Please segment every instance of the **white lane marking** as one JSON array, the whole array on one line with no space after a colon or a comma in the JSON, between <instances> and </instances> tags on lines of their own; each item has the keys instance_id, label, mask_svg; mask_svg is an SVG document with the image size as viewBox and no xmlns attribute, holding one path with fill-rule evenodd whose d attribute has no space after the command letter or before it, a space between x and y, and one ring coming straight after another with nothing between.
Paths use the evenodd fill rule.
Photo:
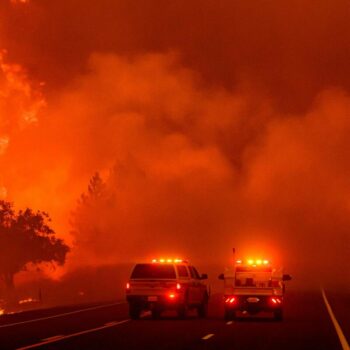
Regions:
<instances>
[{"instance_id":1,"label":"white lane marking","mask_svg":"<svg viewBox=\"0 0 350 350\"><path fill-rule=\"evenodd\" d=\"M344 350L350 350L350 349L349 345L341 328L337 320L336 320L335 316L327 299L324 289L322 288L321 290L322 294L326 307L334 326L338 336L343 349Z\"/></svg>"},{"instance_id":2,"label":"white lane marking","mask_svg":"<svg viewBox=\"0 0 350 350\"><path fill-rule=\"evenodd\" d=\"M56 339L53 339L47 338L47 340L43 340L42 342L22 347L17 349L18 350L25 350L40 347L44 345L45 345L63 340L63 339L67 339L94 332L104 329L116 326L130 321L130 319L125 319L127 320L120 321L115 323L94 328L67 335L60 336L59 338L53 337Z\"/></svg>"},{"instance_id":3,"label":"white lane marking","mask_svg":"<svg viewBox=\"0 0 350 350\"><path fill-rule=\"evenodd\" d=\"M104 308L127 303L125 302L116 302L118 303L114 303L103 305L82 309L77 310L69 312L58 314L50 316L33 319L19 322L0 325L0 328L4 328L18 325L36 322L44 320L52 319L66 316L70 315L98 309L103 308Z\"/></svg>"},{"instance_id":4,"label":"white lane marking","mask_svg":"<svg viewBox=\"0 0 350 350\"><path fill-rule=\"evenodd\" d=\"M234 322L230 321L229 321L225 324L228 325L230 325Z\"/></svg>"},{"instance_id":5,"label":"white lane marking","mask_svg":"<svg viewBox=\"0 0 350 350\"><path fill-rule=\"evenodd\" d=\"M203 340L207 340L214 336L214 334L209 334L203 337L202 338Z\"/></svg>"},{"instance_id":6,"label":"white lane marking","mask_svg":"<svg viewBox=\"0 0 350 350\"><path fill-rule=\"evenodd\" d=\"M64 336L65 335L58 335L54 336L42 339L41 341L43 342L47 341L60 339L60 338Z\"/></svg>"},{"instance_id":7,"label":"white lane marking","mask_svg":"<svg viewBox=\"0 0 350 350\"><path fill-rule=\"evenodd\" d=\"M111 322L105 323L105 326L113 326L118 324L118 322L117 321L113 321Z\"/></svg>"}]
</instances>

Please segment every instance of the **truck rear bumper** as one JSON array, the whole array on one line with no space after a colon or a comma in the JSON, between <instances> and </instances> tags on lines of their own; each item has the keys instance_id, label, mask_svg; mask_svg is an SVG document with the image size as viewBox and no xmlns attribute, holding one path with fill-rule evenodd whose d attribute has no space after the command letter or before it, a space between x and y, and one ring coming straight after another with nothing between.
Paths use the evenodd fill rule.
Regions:
<instances>
[{"instance_id":1,"label":"truck rear bumper","mask_svg":"<svg viewBox=\"0 0 350 350\"><path fill-rule=\"evenodd\" d=\"M185 300L182 294L175 294L175 292L171 298L169 293L169 295L127 295L127 302L138 305L139 308L146 310L151 310L155 308L164 309L175 309L184 303Z\"/></svg>"},{"instance_id":2,"label":"truck rear bumper","mask_svg":"<svg viewBox=\"0 0 350 350\"><path fill-rule=\"evenodd\" d=\"M283 305L283 301L282 297L271 296L253 295L246 295L242 296L242 295L237 296L232 295L228 295L224 297L225 309L239 311L246 311L252 314L257 313L263 311L274 311L278 309L282 309Z\"/></svg>"}]
</instances>

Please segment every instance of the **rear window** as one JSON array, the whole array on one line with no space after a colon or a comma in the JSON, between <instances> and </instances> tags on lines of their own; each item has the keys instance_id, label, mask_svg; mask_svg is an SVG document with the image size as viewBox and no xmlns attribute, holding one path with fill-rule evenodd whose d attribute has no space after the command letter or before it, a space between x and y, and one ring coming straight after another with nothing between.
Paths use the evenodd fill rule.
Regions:
<instances>
[{"instance_id":1,"label":"rear window","mask_svg":"<svg viewBox=\"0 0 350 350\"><path fill-rule=\"evenodd\" d=\"M189 267L191 275L192 278L195 279L200 279L200 277L197 271L194 267L190 266Z\"/></svg>"},{"instance_id":2,"label":"rear window","mask_svg":"<svg viewBox=\"0 0 350 350\"><path fill-rule=\"evenodd\" d=\"M131 275L131 279L175 279L176 277L174 266L171 264L137 264L134 269Z\"/></svg>"},{"instance_id":3,"label":"rear window","mask_svg":"<svg viewBox=\"0 0 350 350\"><path fill-rule=\"evenodd\" d=\"M178 265L177 268L179 277L181 278L185 278L189 277L188 272L186 266L182 265Z\"/></svg>"}]
</instances>

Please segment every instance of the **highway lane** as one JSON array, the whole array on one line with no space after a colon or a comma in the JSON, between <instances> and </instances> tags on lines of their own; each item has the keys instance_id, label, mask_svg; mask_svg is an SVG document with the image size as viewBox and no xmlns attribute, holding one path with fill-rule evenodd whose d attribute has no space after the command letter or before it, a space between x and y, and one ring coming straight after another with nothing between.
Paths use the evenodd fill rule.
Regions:
<instances>
[{"instance_id":1,"label":"highway lane","mask_svg":"<svg viewBox=\"0 0 350 350\"><path fill-rule=\"evenodd\" d=\"M311 292L288 291L286 295L285 312L285 320L281 322L276 322L268 318L261 317L249 319L245 317L238 321L227 323L222 319L223 311L220 295L213 296L210 304L209 315L208 319L198 319L194 313L186 320L179 320L171 313L165 314L161 320L153 320L147 315L139 321L128 321L127 307L125 303L106 306L38 321L26 323L0 328L0 349L14 349L37 344L45 344L37 349L188 349L292 349L342 349L336 332L325 305L320 290ZM349 340L348 324L343 324L339 321L345 335ZM342 296L344 305L348 305L349 296ZM333 293L330 302L338 299L337 295ZM341 304L337 303L337 309L341 308ZM68 338L59 338L68 334ZM47 343L41 341L48 338Z\"/></svg>"},{"instance_id":2,"label":"highway lane","mask_svg":"<svg viewBox=\"0 0 350 350\"><path fill-rule=\"evenodd\" d=\"M124 301L81 308L65 308L56 313L49 313L45 310L42 310L43 314L36 312L32 319L27 318L29 313L25 313L22 320L21 314L17 315L9 315L15 317L8 319L6 323L0 325L0 349L15 349L27 345L39 342L43 339L57 335L57 331L61 334L67 334L97 327L117 319L122 320L128 317L128 310L127 305Z\"/></svg>"},{"instance_id":3,"label":"highway lane","mask_svg":"<svg viewBox=\"0 0 350 350\"><path fill-rule=\"evenodd\" d=\"M84 312L106 307L112 306L116 304L122 304L123 301L116 302L116 301L105 302L77 304L47 308L38 308L30 310L24 310L20 312L1 315L0 320L0 329L4 327L8 327L11 323L21 323L32 322L41 318L47 319L50 318L56 318L61 316L66 315Z\"/></svg>"}]
</instances>

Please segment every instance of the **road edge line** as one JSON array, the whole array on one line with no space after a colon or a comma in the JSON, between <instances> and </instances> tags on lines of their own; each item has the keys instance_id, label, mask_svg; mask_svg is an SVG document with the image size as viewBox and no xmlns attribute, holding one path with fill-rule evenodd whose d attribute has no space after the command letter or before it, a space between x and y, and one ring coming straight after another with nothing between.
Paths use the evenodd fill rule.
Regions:
<instances>
[{"instance_id":1,"label":"road edge line","mask_svg":"<svg viewBox=\"0 0 350 350\"><path fill-rule=\"evenodd\" d=\"M59 339L65 335L55 335L57 336L53 336L46 338L42 339L41 341L43 342L50 341L54 340Z\"/></svg>"},{"instance_id":2,"label":"road edge line","mask_svg":"<svg viewBox=\"0 0 350 350\"><path fill-rule=\"evenodd\" d=\"M346 338L337 320L329 303L324 290L325 289L321 288L321 292L323 297L323 299L332 322L337 334L343 350L350 350L350 348Z\"/></svg>"},{"instance_id":3,"label":"road edge line","mask_svg":"<svg viewBox=\"0 0 350 350\"><path fill-rule=\"evenodd\" d=\"M213 334L207 334L206 336L202 337L202 340L207 340L213 337L215 335Z\"/></svg>"},{"instance_id":4,"label":"road edge line","mask_svg":"<svg viewBox=\"0 0 350 350\"><path fill-rule=\"evenodd\" d=\"M130 319L126 319L126 320L119 321L118 323L107 325L102 326L91 329L86 330L70 334L61 336L60 338L52 339L47 338L47 340L42 342L29 345L18 348L16 349L19 350L24 350L31 349L43 346L49 344L61 341L67 339L94 332L99 331L103 329L114 327L118 325L123 324L130 321Z\"/></svg>"},{"instance_id":5,"label":"road edge line","mask_svg":"<svg viewBox=\"0 0 350 350\"><path fill-rule=\"evenodd\" d=\"M11 323L0 325L0 329L3 328L30 323L51 319L62 317L70 315L84 312L103 308L110 307L127 303L123 301L124 302L119 302L107 304L100 305L92 307L81 309L76 310L64 313L52 315L53 316L41 317L39 318L22 321Z\"/></svg>"}]
</instances>

